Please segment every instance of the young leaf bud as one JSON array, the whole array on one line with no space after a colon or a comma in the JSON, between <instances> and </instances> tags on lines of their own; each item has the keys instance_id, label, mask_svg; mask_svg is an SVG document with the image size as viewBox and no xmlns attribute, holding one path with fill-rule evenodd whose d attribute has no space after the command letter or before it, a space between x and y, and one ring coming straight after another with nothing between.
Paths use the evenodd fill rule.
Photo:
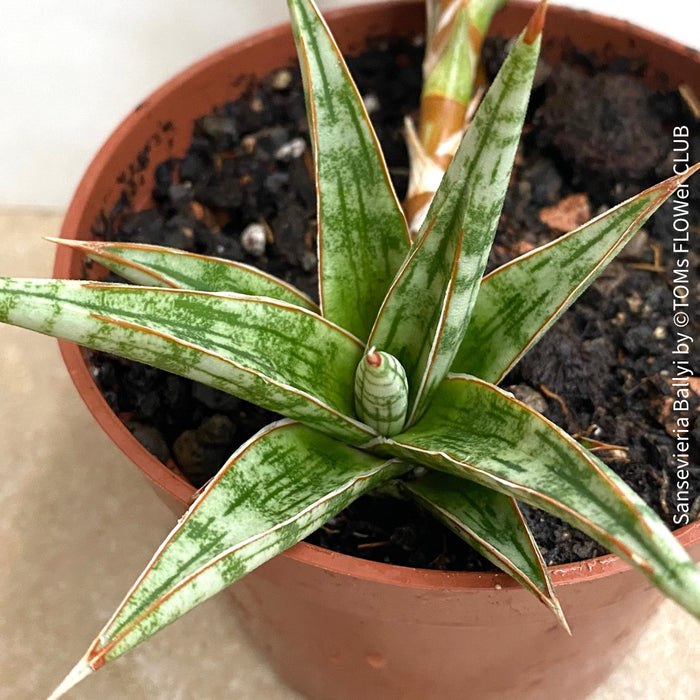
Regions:
<instances>
[{"instance_id":1,"label":"young leaf bud","mask_svg":"<svg viewBox=\"0 0 700 700\"><path fill-rule=\"evenodd\" d=\"M390 354L371 348L359 363L355 376L355 404L358 417L384 437L400 433L405 423L408 406L408 383L405 370L398 360Z\"/></svg>"}]
</instances>

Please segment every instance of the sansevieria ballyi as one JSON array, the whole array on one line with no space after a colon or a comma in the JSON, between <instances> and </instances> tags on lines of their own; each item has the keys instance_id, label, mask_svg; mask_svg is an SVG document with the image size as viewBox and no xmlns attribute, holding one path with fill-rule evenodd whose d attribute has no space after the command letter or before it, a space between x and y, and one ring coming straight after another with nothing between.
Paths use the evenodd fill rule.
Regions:
<instances>
[{"instance_id":1,"label":"sansevieria ballyi","mask_svg":"<svg viewBox=\"0 0 700 700\"><path fill-rule=\"evenodd\" d=\"M527 107L544 27L546 1L540 4L464 129L474 81L475 46L455 29L475 23L482 35L500 2L429 2L430 18L426 105L431 105L421 147L445 171L411 235L362 101L338 49L312 0L288 0L305 88L318 196L319 306L290 285L245 265L154 246L124 243L55 241L75 248L135 284L114 284L69 280L0 279L0 320L168 370L272 409L285 416L244 443L199 494L85 654L52 697L57 698L91 672L118 657L229 584L302 539L365 492L381 486L424 506L540 599L566 627L546 566L516 502L521 501L555 514L584 531L632 565L664 593L700 619L700 572L655 513L596 455L497 384L598 275L663 202L700 168L699 164L635 196L549 244L535 249L484 277ZM441 95L460 102L459 119L437 139ZM452 84L448 56L468 62L469 87Z\"/></svg>"}]
</instances>

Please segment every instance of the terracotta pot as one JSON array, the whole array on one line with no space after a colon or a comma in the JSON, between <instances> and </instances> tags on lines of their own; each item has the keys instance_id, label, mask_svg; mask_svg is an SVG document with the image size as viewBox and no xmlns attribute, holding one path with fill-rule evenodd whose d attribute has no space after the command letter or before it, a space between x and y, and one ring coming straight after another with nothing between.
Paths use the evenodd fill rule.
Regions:
<instances>
[{"instance_id":1,"label":"terracotta pot","mask_svg":"<svg viewBox=\"0 0 700 700\"><path fill-rule=\"evenodd\" d=\"M570 639L558 628L550 613L506 576L498 573L449 573L411 569L364 561L301 543L265 565L231 588L247 627L283 678L310 698L321 700L374 699L541 698L556 694L569 698L581 697L604 678L636 638L661 597L614 555L554 568L551 573L574 634ZM149 204L154 165L168 157L182 156L189 142L193 119L240 94L245 73L262 74L296 59L289 26L276 28L222 50L178 75L147 99L116 130L88 168L66 216L62 236L90 240L92 227L126 190L135 209ZM555 64L564 46L571 44L600 56L624 54L648 58L647 81L661 88L687 83L700 95L700 62L696 53L626 23L554 6L549 10L543 52ZM96 418L117 445L138 465L179 513L192 497L193 488L158 462L134 438L110 410L93 381L81 350L62 342L62 353L76 386ZM414 36L423 30L423 4L416 2L372 5L329 13L329 23L344 50L361 50L368 36L394 34ZM493 32L512 36L524 26L533 5L514 1L494 21ZM82 277L82 260L65 247L56 254L56 277ZM697 556L700 552L700 522L677 531L677 538Z\"/></svg>"}]
</instances>

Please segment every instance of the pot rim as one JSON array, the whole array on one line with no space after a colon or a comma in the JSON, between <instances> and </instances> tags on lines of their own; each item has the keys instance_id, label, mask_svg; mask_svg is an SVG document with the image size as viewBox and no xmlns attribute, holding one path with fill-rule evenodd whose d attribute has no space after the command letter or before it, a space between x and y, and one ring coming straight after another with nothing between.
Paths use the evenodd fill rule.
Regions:
<instances>
[{"instance_id":1,"label":"pot rim","mask_svg":"<svg viewBox=\"0 0 700 700\"><path fill-rule=\"evenodd\" d=\"M278 555L332 573L357 579L408 588L448 591L492 589L496 586L504 588L519 588L519 584L503 572L464 572L429 570L370 561L325 549L302 541ZM191 503L196 492L195 488L160 462L139 443L108 405L94 381L86 362L85 351L71 343L59 340L60 351L74 385L93 416L117 447L129 458L150 481L184 506ZM218 63L227 56L243 51L253 45L291 32L290 23L282 23L219 49L179 72L154 91L127 116L111 134L92 160L81 180L70 204L61 228L61 238L76 238L82 213L91 197L100 172L120 145L123 138L139 120L141 113L179 90L182 83ZM557 5L549 7L549 16L557 15L572 23L581 18L624 32L696 61L700 61L700 53L677 42L625 21L582 10ZM593 580L632 568L616 555L608 555L563 565L548 567L555 585L565 585ZM369 12L386 12L404 5L422 4L421 0L387 0L379 3L346 7L323 13L330 25ZM695 521L673 532L684 548L700 543L700 521ZM55 278L68 278L72 249L58 247L53 273ZM534 9L534 3L521 0L511 0L506 9L524 11Z\"/></svg>"}]
</instances>

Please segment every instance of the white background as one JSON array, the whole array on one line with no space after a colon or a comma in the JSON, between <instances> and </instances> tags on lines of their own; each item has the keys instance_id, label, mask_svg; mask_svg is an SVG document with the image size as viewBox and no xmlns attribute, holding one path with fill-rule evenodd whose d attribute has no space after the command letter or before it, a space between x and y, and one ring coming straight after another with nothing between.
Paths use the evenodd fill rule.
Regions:
<instances>
[{"instance_id":1,"label":"white background","mask_svg":"<svg viewBox=\"0 0 700 700\"><path fill-rule=\"evenodd\" d=\"M147 0L61 0L3 0L0 24L0 206L28 205L65 208L80 177L95 152L123 117L158 85L185 66L224 45L262 28L286 21L287 13L285 0ZM663 4L649 0L559 0L559 3L623 18L689 45L700 49L700 2L696 0L664 0ZM322 10L357 3L363 0L318 0Z\"/></svg>"}]
</instances>

